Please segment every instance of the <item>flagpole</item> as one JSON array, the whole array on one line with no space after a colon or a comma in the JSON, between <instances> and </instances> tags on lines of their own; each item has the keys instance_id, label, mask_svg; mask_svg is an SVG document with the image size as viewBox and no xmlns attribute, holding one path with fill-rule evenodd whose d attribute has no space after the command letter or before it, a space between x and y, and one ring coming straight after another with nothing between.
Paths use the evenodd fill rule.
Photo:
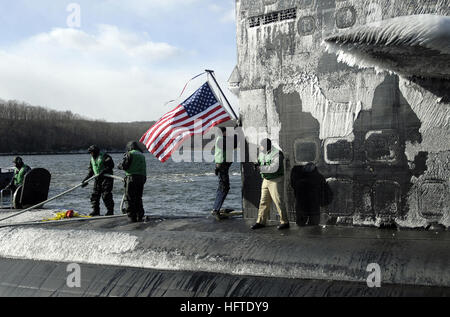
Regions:
<instances>
[{"instance_id":1,"label":"flagpole","mask_svg":"<svg viewBox=\"0 0 450 317\"><path fill-rule=\"evenodd\" d=\"M216 85L220 91L222 95L226 101L229 107L236 119L236 120L240 120L239 119L231 105L227 98L223 92L214 75L214 71L212 70L205 70L213 79Z\"/></svg>"}]
</instances>

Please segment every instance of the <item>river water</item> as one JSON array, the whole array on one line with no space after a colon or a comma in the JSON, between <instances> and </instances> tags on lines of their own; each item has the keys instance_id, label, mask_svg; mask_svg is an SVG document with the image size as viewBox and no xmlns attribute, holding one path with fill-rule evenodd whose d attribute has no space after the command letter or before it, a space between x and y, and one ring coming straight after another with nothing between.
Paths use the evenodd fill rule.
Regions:
<instances>
[{"instance_id":1,"label":"river water","mask_svg":"<svg viewBox=\"0 0 450 317\"><path fill-rule=\"evenodd\" d=\"M214 173L214 163L207 163L175 162L170 160L165 163L160 162L147 152L146 157L147 161L148 179L145 187L143 199L146 215L192 216L207 216L212 209L218 184L218 180ZM45 168L52 174L49 196L50 198L79 184L86 177L90 158L89 154L81 154L77 155L44 155L22 156L26 164L33 168ZM46 205L45 208L64 211L72 209L81 214L87 214L91 213L90 198L92 187L92 182L87 188L80 188L65 196ZM241 180L239 164L235 163L230 170L231 190L223 207L237 210L241 210ZM120 214L120 203L124 194L123 184L115 179L114 189L115 213ZM0 167L12 167L13 156L2 156L0 160ZM111 154L116 166L122 161L123 154ZM114 172L117 176L124 177L124 173L116 168ZM106 212L103 202L101 202L101 214Z\"/></svg>"}]
</instances>

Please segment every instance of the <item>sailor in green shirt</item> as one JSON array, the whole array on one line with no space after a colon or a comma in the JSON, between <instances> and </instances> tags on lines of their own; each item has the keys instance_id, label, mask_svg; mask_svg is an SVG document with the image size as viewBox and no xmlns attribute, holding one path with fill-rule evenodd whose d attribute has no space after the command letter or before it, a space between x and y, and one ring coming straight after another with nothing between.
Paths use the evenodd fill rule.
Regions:
<instances>
[{"instance_id":1,"label":"sailor in green shirt","mask_svg":"<svg viewBox=\"0 0 450 317\"><path fill-rule=\"evenodd\" d=\"M144 155L137 142L132 141L127 144L127 153L125 153L122 163L117 167L121 170L124 170L126 174L125 183L125 198L126 206L124 211L129 217L131 222L142 222L145 215L142 198L145 184L147 179L147 175L146 160Z\"/></svg>"},{"instance_id":2,"label":"sailor in green shirt","mask_svg":"<svg viewBox=\"0 0 450 317\"><path fill-rule=\"evenodd\" d=\"M216 193L216 197L213 209L211 213L217 220L221 220L222 216L220 215L220 211L225 200L229 192L230 188L229 170L232 164L233 150L237 148L237 135L234 135L233 140L231 137L227 137L227 128L221 127L221 134L216 138L215 151L215 173L219 180L219 185ZM229 148L227 148L227 143Z\"/></svg>"},{"instance_id":3,"label":"sailor in green shirt","mask_svg":"<svg viewBox=\"0 0 450 317\"><path fill-rule=\"evenodd\" d=\"M279 214L281 223L278 227L279 230L288 229L289 227L289 223L283 199L284 191L284 156L282 151L272 146L272 143L270 139L263 139L260 145L260 153L257 165L260 170L261 176L263 180L261 191L261 197L258 218L256 224L252 226L253 230L265 227L272 203L272 201L275 205Z\"/></svg>"},{"instance_id":4,"label":"sailor in green shirt","mask_svg":"<svg viewBox=\"0 0 450 317\"><path fill-rule=\"evenodd\" d=\"M101 152L97 146L93 145L88 150L91 158L88 170L88 174L83 181L83 187L87 186L86 181L93 176L97 175L94 182L94 188L91 197L91 203L93 211L90 216L100 216L100 199L101 197L107 209L106 217L114 215L114 203L112 191L113 191L114 182L112 178L103 176L106 174L112 175L113 173L114 163L112 159L108 154Z\"/></svg>"},{"instance_id":5,"label":"sailor in green shirt","mask_svg":"<svg viewBox=\"0 0 450 317\"><path fill-rule=\"evenodd\" d=\"M32 169L24 163L21 157L17 157L12 161L15 165L15 169L13 178L9 184L5 189L6 190L10 190L14 193L16 191L18 187L23 185L26 174Z\"/></svg>"}]
</instances>

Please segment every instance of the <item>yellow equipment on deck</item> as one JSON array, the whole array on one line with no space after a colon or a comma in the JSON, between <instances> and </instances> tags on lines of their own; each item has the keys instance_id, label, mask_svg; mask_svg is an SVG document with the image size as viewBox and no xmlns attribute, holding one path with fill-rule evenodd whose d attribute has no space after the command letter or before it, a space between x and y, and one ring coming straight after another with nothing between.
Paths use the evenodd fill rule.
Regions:
<instances>
[{"instance_id":1,"label":"yellow equipment on deck","mask_svg":"<svg viewBox=\"0 0 450 317\"><path fill-rule=\"evenodd\" d=\"M87 216L81 215L77 213L72 210L67 210L69 211L56 213L56 216L53 218L45 219L41 221L56 221L65 219L80 218L92 218L91 216Z\"/></svg>"}]
</instances>

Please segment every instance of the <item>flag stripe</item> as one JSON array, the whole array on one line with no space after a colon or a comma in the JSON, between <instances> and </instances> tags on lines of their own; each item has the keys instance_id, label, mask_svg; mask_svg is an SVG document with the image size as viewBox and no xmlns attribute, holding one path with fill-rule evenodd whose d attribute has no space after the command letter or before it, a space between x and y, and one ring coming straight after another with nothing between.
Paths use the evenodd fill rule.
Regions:
<instances>
[{"instance_id":1,"label":"flag stripe","mask_svg":"<svg viewBox=\"0 0 450 317\"><path fill-rule=\"evenodd\" d=\"M176 113L171 117L167 118L161 122L156 126L155 125L155 130L151 133L149 139L146 144L147 147L150 147L152 143L154 143L156 138L157 139L161 132L174 123L175 121L188 117L187 113L183 110L178 110L180 111Z\"/></svg>"},{"instance_id":2,"label":"flag stripe","mask_svg":"<svg viewBox=\"0 0 450 317\"><path fill-rule=\"evenodd\" d=\"M171 134L170 133L175 129L179 127L186 127L190 126L195 123L196 120L203 120L207 119L216 112L218 111L222 111L223 109L220 105L206 113L203 113L203 115L196 118L190 118L187 120L178 120L176 121L168 127L162 132L160 133L158 137L149 148L149 151L153 153L154 149L155 149L159 148L161 144L165 142L168 137L172 138Z\"/></svg>"},{"instance_id":3,"label":"flag stripe","mask_svg":"<svg viewBox=\"0 0 450 317\"><path fill-rule=\"evenodd\" d=\"M151 152L157 156L162 152L160 151L166 148L176 139L177 135L187 130L188 127L192 127L191 130L196 128L192 125L195 125L196 123L188 125L180 126L168 132L171 134L166 136L166 140ZM202 120L201 123L202 125L214 120L219 116L225 113L221 112L218 112L218 113L211 114L210 118L206 120Z\"/></svg>"},{"instance_id":4,"label":"flag stripe","mask_svg":"<svg viewBox=\"0 0 450 317\"><path fill-rule=\"evenodd\" d=\"M204 131L209 131L210 129L211 128L220 123L223 122L222 120L228 121L229 119L227 114L224 114L217 118L217 121L211 121L206 124L199 127L195 129L191 129L184 131L180 131L180 133L178 133L177 137L173 139L176 142L172 142L170 146L167 146L162 154L156 156L159 157L165 157L167 154L172 152L175 147L181 145L182 141L180 144L180 139L184 140L186 135L191 136L195 134L201 134L206 132Z\"/></svg>"},{"instance_id":5,"label":"flag stripe","mask_svg":"<svg viewBox=\"0 0 450 317\"><path fill-rule=\"evenodd\" d=\"M158 122L153 125L147 133L147 135L143 143L148 144L152 142L152 138L155 134L160 126L165 125L170 119L179 115L185 112L183 107L181 106L180 106L175 109L161 118Z\"/></svg>"},{"instance_id":6,"label":"flag stripe","mask_svg":"<svg viewBox=\"0 0 450 317\"><path fill-rule=\"evenodd\" d=\"M160 141L160 140L164 138L166 134L171 128L175 127L180 126L183 124L188 124L199 118L201 118L204 113L199 114L194 117L189 118L189 117L186 112L173 118L169 121L167 122L157 130L157 135L149 141L146 145L150 152L151 152ZM216 107L221 107L219 103Z\"/></svg>"},{"instance_id":7,"label":"flag stripe","mask_svg":"<svg viewBox=\"0 0 450 317\"><path fill-rule=\"evenodd\" d=\"M171 156L182 144L185 140L195 134L201 134L199 133L192 133L190 134L185 136L181 141L176 143L172 150L164 156L160 156L158 159L163 163L167 161ZM206 133L214 127L222 123L229 121L231 119L229 116L222 119L211 124L211 126L203 131L202 133L204 134Z\"/></svg>"},{"instance_id":8,"label":"flag stripe","mask_svg":"<svg viewBox=\"0 0 450 317\"><path fill-rule=\"evenodd\" d=\"M160 141L162 136L165 134L165 131L174 125L179 123L190 119L187 113L183 110L183 112L171 118L162 124L155 132L156 134L148 143L149 150L151 150L154 148L155 144L156 143Z\"/></svg>"},{"instance_id":9,"label":"flag stripe","mask_svg":"<svg viewBox=\"0 0 450 317\"><path fill-rule=\"evenodd\" d=\"M208 82L206 82L195 92L187 99L177 107L160 118L144 135L141 140L146 146L149 151L162 162L167 161L171 156L183 143L189 137L196 134L204 134L215 126L232 119L218 99Z\"/></svg>"},{"instance_id":10,"label":"flag stripe","mask_svg":"<svg viewBox=\"0 0 450 317\"><path fill-rule=\"evenodd\" d=\"M154 131L155 127L159 125L162 121L175 112L179 110L182 106L180 105L174 109L166 114L155 123L145 134L141 139L141 142L146 143L152 131Z\"/></svg>"},{"instance_id":11,"label":"flag stripe","mask_svg":"<svg viewBox=\"0 0 450 317\"><path fill-rule=\"evenodd\" d=\"M160 153L165 151L176 139L178 135L189 131L195 132L195 130L199 128L196 126L200 123L202 127L206 125L215 120L222 118L221 116L227 116L229 117L227 113L222 109L218 109L217 111L211 114L203 120L196 122L192 125L192 124L180 126L170 131L170 135L166 135L166 139L156 150L151 152L156 156L160 156ZM192 127L189 130L188 127Z\"/></svg>"}]
</instances>

